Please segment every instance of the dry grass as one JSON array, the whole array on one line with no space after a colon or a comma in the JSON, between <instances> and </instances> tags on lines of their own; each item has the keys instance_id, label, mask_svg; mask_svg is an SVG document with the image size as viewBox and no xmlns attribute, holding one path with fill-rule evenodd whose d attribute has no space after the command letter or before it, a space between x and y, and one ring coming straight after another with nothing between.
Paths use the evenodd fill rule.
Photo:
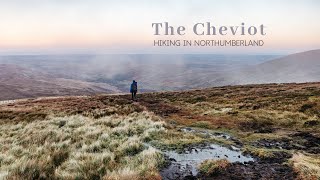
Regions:
<instances>
[{"instance_id":1,"label":"dry grass","mask_svg":"<svg viewBox=\"0 0 320 180\"><path fill-rule=\"evenodd\" d=\"M161 148L182 149L193 144L202 143L210 139L190 133L184 133L177 131L176 127L191 126L214 129L230 132L233 137L241 141L245 147L253 147L254 143L262 139L271 139L280 141L299 131L311 133L314 138L303 137L301 145L314 148L314 153L320 147L312 141L320 135L319 129L320 107L320 83L307 83L303 84L274 84L219 87L200 90L173 92L147 93L139 95L138 102L132 102L129 95L103 95L80 97L65 97L49 99L35 99L0 105L0 178L23 179L46 178L59 179L142 179L160 179L158 168L163 161L163 157L156 149L145 147L144 142L148 142ZM261 147L246 150L250 153L263 158L274 157L274 152ZM299 161L308 166L311 162L304 157L294 161L295 167L299 169ZM220 143L230 144L231 140L223 142ZM166 126L160 119L168 122Z\"/></svg>"},{"instance_id":2,"label":"dry grass","mask_svg":"<svg viewBox=\"0 0 320 180\"><path fill-rule=\"evenodd\" d=\"M244 142L252 142L262 139L280 139L282 137L286 137L286 135L279 133L281 132L273 133L254 133L251 132L247 133L238 133L238 137Z\"/></svg>"},{"instance_id":3,"label":"dry grass","mask_svg":"<svg viewBox=\"0 0 320 180\"><path fill-rule=\"evenodd\" d=\"M230 164L231 163L227 160L225 159L220 159L218 160L206 160L200 164L199 169L200 173L201 173L207 176L214 175L220 173L220 172L225 170Z\"/></svg>"},{"instance_id":4,"label":"dry grass","mask_svg":"<svg viewBox=\"0 0 320 180\"><path fill-rule=\"evenodd\" d=\"M45 120L35 121L29 123L23 122L16 124L11 123L5 124L0 127L1 136L0 141L1 150L0 161L0 165L1 178L5 177L9 179L36 179L40 178L63 179L121 179L128 177L135 179L147 178L151 179L159 177L158 168L164 160L162 154L153 148L144 146L143 142L150 134L164 131L164 123L159 121L151 114L146 112L134 113L127 116L110 116L97 119L86 117L80 115L61 117L50 117Z\"/></svg>"},{"instance_id":5,"label":"dry grass","mask_svg":"<svg viewBox=\"0 0 320 180\"><path fill-rule=\"evenodd\" d=\"M250 147L246 147L244 150L244 152L260 158L263 159L269 158L273 158L275 157L274 152L275 151L271 149L259 148Z\"/></svg>"},{"instance_id":6,"label":"dry grass","mask_svg":"<svg viewBox=\"0 0 320 180\"><path fill-rule=\"evenodd\" d=\"M173 150L182 151L191 145L194 145L202 143L206 141L207 140L195 134L179 132L175 130L168 130L162 133L151 133L150 139L149 143L156 147L160 149L169 149Z\"/></svg>"},{"instance_id":7,"label":"dry grass","mask_svg":"<svg viewBox=\"0 0 320 180\"><path fill-rule=\"evenodd\" d=\"M242 120L252 122L259 126L270 126L287 128L298 127L303 127L303 123L312 117L310 117L305 114L298 112L283 111L269 110L256 110L255 112L249 111L244 111L239 114L239 119Z\"/></svg>"},{"instance_id":8,"label":"dry grass","mask_svg":"<svg viewBox=\"0 0 320 180\"><path fill-rule=\"evenodd\" d=\"M298 175L298 179L307 180L319 180L320 178L320 156L318 155L306 155L301 153L297 153L293 155L293 156L290 160L290 162L299 176Z\"/></svg>"}]
</instances>

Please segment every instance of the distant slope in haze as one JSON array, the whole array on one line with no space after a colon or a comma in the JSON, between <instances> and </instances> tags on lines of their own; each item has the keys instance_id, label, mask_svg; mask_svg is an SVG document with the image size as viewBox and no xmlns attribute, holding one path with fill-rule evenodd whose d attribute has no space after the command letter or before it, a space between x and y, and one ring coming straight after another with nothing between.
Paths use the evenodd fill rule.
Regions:
<instances>
[{"instance_id":1,"label":"distant slope in haze","mask_svg":"<svg viewBox=\"0 0 320 180\"><path fill-rule=\"evenodd\" d=\"M92 83L69 79L51 77L50 75L25 68L16 65L0 64L0 100L5 100L36 97L43 96L51 96L74 95L82 95L93 94L99 92L111 93L118 92L117 88L103 83Z\"/></svg>"},{"instance_id":2,"label":"distant slope in haze","mask_svg":"<svg viewBox=\"0 0 320 180\"><path fill-rule=\"evenodd\" d=\"M0 100L5 100L46 96L83 95L101 93L127 93L131 82L134 79L138 81L139 92L168 91L195 89L218 86L250 84L306 82L320 82L320 50L314 50L281 57L270 55L235 55L231 56L217 55L130 55L24 55L18 56L0 56Z\"/></svg>"},{"instance_id":3,"label":"distant slope in haze","mask_svg":"<svg viewBox=\"0 0 320 180\"><path fill-rule=\"evenodd\" d=\"M249 83L253 84L260 83L281 83L298 82L296 83L303 82L315 82L320 81L320 50L313 50L309 51L298 53L275 59L252 67L253 68L246 68L238 73L238 76L233 77L239 77L237 80L237 84L245 84Z\"/></svg>"}]
</instances>

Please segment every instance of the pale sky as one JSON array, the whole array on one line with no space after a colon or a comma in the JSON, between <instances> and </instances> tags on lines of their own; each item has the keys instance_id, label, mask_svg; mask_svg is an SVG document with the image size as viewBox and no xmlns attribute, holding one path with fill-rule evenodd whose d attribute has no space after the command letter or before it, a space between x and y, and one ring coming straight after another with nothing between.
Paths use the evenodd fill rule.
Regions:
<instances>
[{"instance_id":1,"label":"pale sky","mask_svg":"<svg viewBox=\"0 0 320 180\"><path fill-rule=\"evenodd\" d=\"M56 52L69 53L78 52L83 53L87 52L110 53L238 53L269 54L290 53L320 48L320 0L314 0L157 0L124 0L120 1L98 0L0 0L0 53L12 54L17 53L33 53ZM153 39L168 39L169 37L163 36L157 37L153 35L154 31L150 25L155 22L168 22L174 26L182 25L189 29L197 22L210 22L214 25L221 26L239 25L243 22L249 25L259 26L263 23L266 27L266 36L245 37L245 39L263 39L265 43L264 47L242 48L224 48L210 47L206 48L158 47L153 47ZM197 39L189 31L182 37L170 37L180 39ZM222 37L215 36L204 36L200 39L218 39ZM235 36L231 37L227 38L243 39L243 37Z\"/></svg>"}]
</instances>

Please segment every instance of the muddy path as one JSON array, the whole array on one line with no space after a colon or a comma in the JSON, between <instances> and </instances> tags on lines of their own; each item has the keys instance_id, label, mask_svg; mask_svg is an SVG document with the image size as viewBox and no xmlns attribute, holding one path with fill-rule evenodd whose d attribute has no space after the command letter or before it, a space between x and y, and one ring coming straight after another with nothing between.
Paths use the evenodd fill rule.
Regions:
<instances>
[{"instance_id":1,"label":"muddy path","mask_svg":"<svg viewBox=\"0 0 320 180\"><path fill-rule=\"evenodd\" d=\"M289 135L289 137L286 137L278 139L261 139L254 143L254 146L266 148L270 149L271 148L279 149L292 150L301 150L308 153L315 154L320 154L320 137L316 137L316 136L309 132L297 132Z\"/></svg>"},{"instance_id":2,"label":"muddy path","mask_svg":"<svg viewBox=\"0 0 320 180\"><path fill-rule=\"evenodd\" d=\"M280 154L273 158L262 159L249 155L244 155L244 153L237 149L230 149L216 144L212 144L205 147L198 147L192 148L192 150L181 153L173 152L175 151L164 152L168 163L160 172L161 175L164 180L185 179L255 179L281 179L286 180L295 179L297 176L293 169L285 163L291 156L290 154ZM204 174L198 171L199 164L208 159L226 159L232 163L225 169L216 173L210 174Z\"/></svg>"},{"instance_id":3,"label":"muddy path","mask_svg":"<svg viewBox=\"0 0 320 180\"><path fill-rule=\"evenodd\" d=\"M236 163L232 163L227 169L216 174L213 174L209 176L203 175L199 175L196 177L191 177L194 179L213 179L234 180L253 180L257 179L280 180L291 180L296 179L297 175L296 174L290 166L277 163L273 163L255 162L246 164L242 164L237 162Z\"/></svg>"},{"instance_id":4,"label":"muddy path","mask_svg":"<svg viewBox=\"0 0 320 180\"><path fill-rule=\"evenodd\" d=\"M213 144L206 144L201 146L193 147L189 147L189 149L183 152L169 151L164 151L165 155L170 162L165 168L160 171L160 173L164 179L178 179L182 177L194 177L199 174L198 167L200 163L208 159L215 159L213 160L222 159L226 159L231 162L235 162L244 163L252 162L255 160L251 156L245 155L237 148L234 147L230 149L226 147L211 143Z\"/></svg>"},{"instance_id":5,"label":"muddy path","mask_svg":"<svg viewBox=\"0 0 320 180\"><path fill-rule=\"evenodd\" d=\"M226 133L219 133L208 130L188 127L185 127L178 130L184 133L192 133L204 135L210 137L218 137L226 140L238 142L235 146L231 145L225 145L213 143L207 143L188 146L183 151L169 150L162 150L162 152L165 156L166 160L166 164L160 171L161 176L164 180L185 179L290 179L295 179L297 176L292 167L286 164L287 160L291 158L292 154L283 151L275 152L272 156L263 158L247 152L243 152L242 147L244 146L236 138ZM230 164L224 169L218 172L211 174L205 174L199 171L200 164L206 160L218 160L221 159L226 159Z\"/></svg>"}]
</instances>

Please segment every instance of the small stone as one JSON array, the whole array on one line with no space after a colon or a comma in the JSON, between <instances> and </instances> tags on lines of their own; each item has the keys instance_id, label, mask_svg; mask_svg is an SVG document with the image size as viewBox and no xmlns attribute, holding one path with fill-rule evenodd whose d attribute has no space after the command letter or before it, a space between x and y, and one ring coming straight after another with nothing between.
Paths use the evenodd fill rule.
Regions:
<instances>
[{"instance_id":1,"label":"small stone","mask_svg":"<svg viewBox=\"0 0 320 180\"><path fill-rule=\"evenodd\" d=\"M63 127L66 123L66 121L60 121L58 127L59 125L59 128Z\"/></svg>"}]
</instances>

